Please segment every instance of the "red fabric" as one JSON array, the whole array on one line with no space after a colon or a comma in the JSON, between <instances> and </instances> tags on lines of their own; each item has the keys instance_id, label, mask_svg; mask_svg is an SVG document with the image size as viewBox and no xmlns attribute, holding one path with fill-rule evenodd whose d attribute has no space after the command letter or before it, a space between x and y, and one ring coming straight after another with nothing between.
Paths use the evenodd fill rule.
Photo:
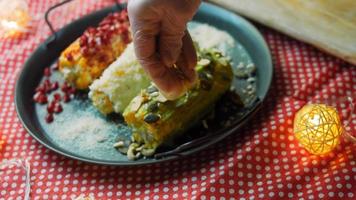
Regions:
<instances>
[{"instance_id":1,"label":"red fabric","mask_svg":"<svg viewBox=\"0 0 356 200\"><path fill-rule=\"evenodd\" d=\"M271 50L275 69L274 80L270 93L261 111L244 128L228 138L209 148L184 159L156 165L129 168L93 165L70 159L55 153L45 148L27 134L16 115L14 103L14 90L15 80L28 56L50 33L42 17L47 8L57 1L30 1L30 9L34 17L33 32L16 39L0 40L0 128L0 133L6 136L7 144L2 153L3 158L7 159L23 157L28 158L31 164L31 195L33 199L69 199L81 194L92 195L98 199L174 199L222 199L255 198L272 199L276 198L311 199L356 199L356 145L344 140L332 153L322 157L312 156L299 146L292 132L294 115L308 100L319 97L330 98L356 95L356 67L325 54L312 47L269 29L258 25ZM74 19L106 5L112 4L112 0L77 0L53 12L51 18L56 27L60 27ZM0 199L22 199L24 194L23 181L20 177L21 170L11 170L0 175ZM354 118L350 128L355 132L356 122Z\"/></svg>"}]
</instances>

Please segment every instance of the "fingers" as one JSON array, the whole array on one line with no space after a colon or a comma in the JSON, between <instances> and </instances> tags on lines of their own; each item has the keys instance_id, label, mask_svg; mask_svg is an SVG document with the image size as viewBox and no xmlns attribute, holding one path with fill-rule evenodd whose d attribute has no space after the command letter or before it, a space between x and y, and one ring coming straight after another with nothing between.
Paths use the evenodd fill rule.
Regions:
<instances>
[{"instance_id":1,"label":"fingers","mask_svg":"<svg viewBox=\"0 0 356 200\"><path fill-rule=\"evenodd\" d=\"M186 29L185 34L182 40L183 43L182 52L187 62L187 68L192 69L194 69L197 63L197 58L196 49L195 49L193 41L188 31Z\"/></svg>"},{"instance_id":2,"label":"fingers","mask_svg":"<svg viewBox=\"0 0 356 200\"><path fill-rule=\"evenodd\" d=\"M160 30L160 18L161 13L157 10L156 6L148 1L142 0L131 0L128 4L128 12L132 31L133 37L133 41L135 49L135 53L138 59L143 66L149 62L154 62L149 59L153 59L156 54L157 50L156 41L157 36Z\"/></svg>"},{"instance_id":3,"label":"fingers","mask_svg":"<svg viewBox=\"0 0 356 200\"><path fill-rule=\"evenodd\" d=\"M188 21L192 18L196 11L201 1L199 0L189 0L189 2L179 0L173 1L175 0L166 1L168 0L163 0L161 3L166 4L163 13L161 23L161 30L159 34L159 51L161 58L162 62L167 66L171 66L177 62L177 60L181 53L183 45L183 38L186 34L186 25ZM190 36L186 38L186 42L189 42L189 37L191 41Z\"/></svg>"},{"instance_id":4,"label":"fingers","mask_svg":"<svg viewBox=\"0 0 356 200\"><path fill-rule=\"evenodd\" d=\"M196 74L194 70L197 61L196 54L192 40L189 34L186 30L186 24L192 17L200 4L201 0L148 0L130 0L128 3L128 11L135 49L135 53L140 63L146 72L157 86L165 97L170 100L176 99L184 93L196 80ZM175 63L179 70L172 67ZM177 73L181 73L179 76Z\"/></svg>"},{"instance_id":5,"label":"fingers","mask_svg":"<svg viewBox=\"0 0 356 200\"><path fill-rule=\"evenodd\" d=\"M190 85L188 87L194 84L196 80L197 75L196 77L195 67L197 62L197 58L196 51L194 47L193 42L188 31L186 31L186 33L182 40L183 44L182 50L179 59L178 59L176 64L178 68L182 71L186 79Z\"/></svg>"},{"instance_id":6,"label":"fingers","mask_svg":"<svg viewBox=\"0 0 356 200\"><path fill-rule=\"evenodd\" d=\"M161 59L164 65L168 67L171 67L176 63L179 56L182 50L182 44L183 46L182 39L184 35L184 32L181 33L177 33L173 35L171 34L162 33L159 37L159 53L161 57Z\"/></svg>"},{"instance_id":7,"label":"fingers","mask_svg":"<svg viewBox=\"0 0 356 200\"><path fill-rule=\"evenodd\" d=\"M163 65L161 61L159 60L157 56L156 56L149 59L144 62L144 69L145 71L160 90L160 91L167 99L172 100L173 100L179 97L184 93L185 87L185 83L183 79L181 77L177 76L177 72L175 68L171 67L169 68Z\"/></svg>"},{"instance_id":8,"label":"fingers","mask_svg":"<svg viewBox=\"0 0 356 200\"><path fill-rule=\"evenodd\" d=\"M177 62L177 60L182 50L182 39L185 35L186 23L185 21L174 15L168 15L162 20L161 25L161 30L159 36L159 48L158 50L161 57L162 62L167 66L170 67Z\"/></svg>"}]
</instances>

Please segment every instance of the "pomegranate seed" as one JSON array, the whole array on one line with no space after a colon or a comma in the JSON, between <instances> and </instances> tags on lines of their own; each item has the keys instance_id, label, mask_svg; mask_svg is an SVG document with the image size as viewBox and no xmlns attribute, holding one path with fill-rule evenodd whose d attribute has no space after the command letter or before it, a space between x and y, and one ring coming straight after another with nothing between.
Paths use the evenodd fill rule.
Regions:
<instances>
[{"instance_id":1,"label":"pomegranate seed","mask_svg":"<svg viewBox=\"0 0 356 200\"><path fill-rule=\"evenodd\" d=\"M46 104L48 101L47 96L46 96L43 94L39 96L39 98L38 103L42 104Z\"/></svg>"},{"instance_id":2,"label":"pomegranate seed","mask_svg":"<svg viewBox=\"0 0 356 200\"><path fill-rule=\"evenodd\" d=\"M89 46L94 47L96 45L96 41L93 39L92 38L89 42Z\"/></svg>"},{"instance_id":3,"label":"pomegranate seed","mask_svg":"<svg viewBox=\"0 0 356 200\"><path fill-rule=\"evenodd\" d=\"M91 27L90 26L87 30L87 32L91 34L95 34L96 31L95 28Z\"/></svg>"},{"instance_id":4,"label":"pomegranate seed","mask_svg":"<svg viewBox=\"0 0 356 200\"><path fill-rule=\"evenodd\" d=\"M73 57L71 53L68 53L64 56L66 57L68 61L73 61Z\"/></svg>"},{"instance_id":5,"label":"pomegranate seed","mask_svg":"<svg viewBox=\"0 0 356 200\"><path fill-rule=\"evenodd\" d=\"M49 123L53 122L54 118L53 119L53 114L52 113L48 113L45 118L46 122Z\"/></svg>"},{"instance_id":6,"label":"pomegranate seed","mask_svg":"<svg viewBox=\"0 0 356 200\"><path fill-rule=\"evenodd\" d=\"M67 82L63 82L65 83L61 86L61 90L64 92L67 92L70 86L69 85Z\"/></svg>"},{"instance_id":7,"label":"pomegranate seed","mask_svg":"<svg viewBox=\"0 0 356 200\"><path fill-rule=\"evenodd\" d=\"M81 47L83 47L87 45L87 43L88 39L86 35L82 35L80 38L79 42Z\"/></svg>"},{"instance_id":8,"label":"pomegranate seed","mask_svg":"<svg viewBox=\"0 0 356 200\"><path fill-rule=\"evenodd\" d=\"M56 102L54 105L54 111L55 113L59 113L63 111L63 109L60 103Z\"/></svg>"},{"instance_id":9,"label":"pomegranate seed","mask_svg":"<svg viewBox=\"0 0 356 200\"><path fill-rule=\"evenodd\" d=\"M34 101L38 103L40 103L40 97L45 94L42 93L44 92L38 91L34 94L33 99Z\"/></svg>"},{"instance_id":10,"label":"pomegranate seed","mask_svg":"<svg viewBox=\"0 0 356 200\"><path fill-rule=\"evenodd\" d=\"M65 103L70 102L71 99L69 94L64 94L63 99L63 100Z\"/></svg>"},{"instance_id":11,"label":"pomegranate seed","mask_svg":"<svg viewBox=\"0 0 356 200\"><path fill-rule=\"evenodd\" d=\"M105 54L101 55L100 55L98 59L100 62L104 62L108 59L107 58Z\"/></svg>"},{"instance_id":12,"label":"pomegranate seed","mask_svg":"<svg viewBox=\"0 0 356 200\"><path fill-rule=\"evenodd\" d=\"M59 93L55 93L54 96L54 100L56 101L60 101L61 99L61 95Z\"/></svg>"},{"instance_id":13,"label":"pomegranate seed","mask_svg":"<svg viewBox=\"0 0 356 200\"><path fill-rule=\"evenodd\" d=\"M47 105L47 109L48 113L53 113L54 111L54 104L52 101L51 103Z\"/></svg>"},{"instance_id":14,"label":"pomegranate seed","mask_svg":"<svg viewBox=\"0 0 356 200\"><path fill-rule=\"evenodd\" d=\"M51 84L51 90L54 91L52 90L57 90L59 86L58 82L57 81Z\"/></svg>"},{"instance_id":15,"label":"pomegranate seed","mask_svg":"<svg viewBox=\"0 0 356 200\"><path fill-rule=\"evenodd\" d=\"M47 77L51 76L51 74L50 67L49 69L48 67L44 69L44 76L48 76Z\"/></svg>"},{"instance_id":16,"label":"pomegranate seed","mask_svg":"<svg viewBox=\"0 0 356 200\"><path fill-rule=\"evenodd\" d=\"M46 79L43 84L47 86L49 86L51 83L49 79Z\"/></svg>"},{"instance_id":17,"label":"pomegranate seed","mask_svg":"<svg viewBox=\"0 0 356 200\"><path fill-rule=\"evenodd\" d=\"M34 90L37 92L45 93L46 89L45 89L44 85L40 85Z\"/></svg>"},{"instance_id":18,"label":"pomegranate seed","mask_svg":"<svg viewBox=\"0 0 356 200\"><path fill-rule=\"evenodd\" d=\"M81 53L85 56L87 56L89 53L88 47L86 46L85 46L81 48Z\"/></svg>"},{"instance_id":19,"label":"pomegranate seed","mask_svg":"<svg viewBox=\"0 0 356 200\"><path fill-rule=\"evenodd\" d=\"M69 87L67 91L68 94L75 94L76 90L74 87Z\"/></svg>"}]
</instances>

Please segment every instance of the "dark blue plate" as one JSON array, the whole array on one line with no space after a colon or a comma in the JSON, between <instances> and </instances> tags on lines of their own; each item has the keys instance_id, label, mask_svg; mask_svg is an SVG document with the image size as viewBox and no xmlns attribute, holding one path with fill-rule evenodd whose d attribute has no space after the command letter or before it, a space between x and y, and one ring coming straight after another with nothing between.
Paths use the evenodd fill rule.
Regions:
<instances>
[{"instance_id":1,"label":"dark blue plate","mask_svg":"<svg viewBox=\"0 0 356 200\"><path fill-rule=\"evenodd\" d=\"M230 56L236 65L238 62L254 63L257 68L256 73L256 98L252 101L247 102L244 107L231 108L234 106L223 101L230 101L223 98L219 104L229 106L230 114L222 113L217 108L216 124L223 124L224 118L230 118L230 123L207 130L198 125L186 132L187 137L177 140L176 146L160 150L156 157L131 161L111 147L117 136L128 136L130 131L125 125L120 118L107 119L97 113L88 100L79 97L65 106L64 112L58 115L59 121L49 124L44 123L45 106L35 104L32 98L36 88L43 78L42 75L44 68L56 62L61 52L72 42L81 35L88 26L95 26L109 13L124 9L124 5L104 9L77 20L66 26L56 33L57 37L54 41L52 36L37 48L27 61L17 81L15 96L16 109L21 122L30 134L43 145L56 152L72 158L92 163L114 165L137 165L157 163L174 159L188 155L203 149L234 133L254 115L261 105L266 96L271 83L273 70L270 53L266 44L260 33L246 20L226 10L203 2L193 21L200 23L205 23L227 32L234 37L237 49L231 49ZM88 131L87 137L80 135L72 135L82 129L75 120L79 120L83 123L94 120L96 124L86 127ZM233 84L241 94L239 90L244 80L235 80ZM62 121L66 118L73 118L73 124L66 124ZM102 139L106 142L91 143L93 139L98 141ZM58 79L62 78L57 75Z\"/></svg>"}]
</instances>

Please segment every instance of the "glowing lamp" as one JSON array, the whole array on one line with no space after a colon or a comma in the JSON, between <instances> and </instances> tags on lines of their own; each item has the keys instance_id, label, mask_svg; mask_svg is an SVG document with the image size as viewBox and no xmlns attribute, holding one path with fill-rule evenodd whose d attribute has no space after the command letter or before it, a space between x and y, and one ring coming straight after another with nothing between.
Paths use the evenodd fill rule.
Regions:
<instances>
[{"instance_id":1,"label":"glowing lamp","mask_svg":"<svg viewBox=\"0 0 356 200\"><path fill-rule=\"evenodd\" d=\"M30 20L30 16L28 10L27 3L23 0L0 0L0 8L2 8L0 11L0 38L2 37L6 37L15 36L22 32L26 32Z\"/></svg>"},{"instance_id":2,"label":"glowing lamp","mask_svg":"<svg viewBox=\"0 0 356 200\"><path fill-rule=\"evenodd\" d=\"M328 106L323 104L308 104L296 113L294 121L294 133L297 139L302 146L308 151L313 154L320 155L325 154L331 151L339 144L340 140L340 136L343 132L343 128L337 110L333 107Z\"/></svg>"}]
</instances>

